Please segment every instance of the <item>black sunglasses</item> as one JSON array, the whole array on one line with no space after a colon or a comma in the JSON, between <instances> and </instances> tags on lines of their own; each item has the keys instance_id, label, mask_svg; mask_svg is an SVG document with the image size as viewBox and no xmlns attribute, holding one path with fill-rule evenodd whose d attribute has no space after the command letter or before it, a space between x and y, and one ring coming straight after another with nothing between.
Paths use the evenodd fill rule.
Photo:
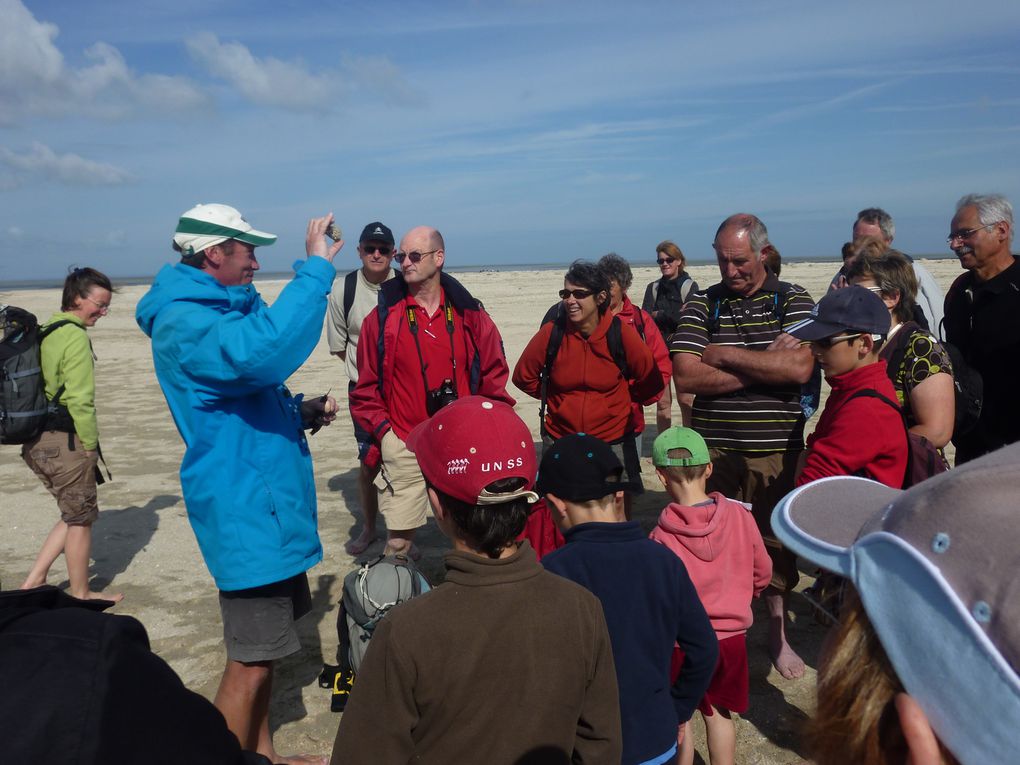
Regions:
<instances>
[{"instance_id":1,"label":"black sunglasses","mask_svg":"<svg viewBox=\"0 0 1020 765\"><path fill-rule=\"evenodd\" d=\"M435 250L424 252L413 251L409 252L398 251L394 257L398 263L402 264L405 260L409 260L413 264L419 263L423 257L433 254L439 251L439 249L435 249Z\"/></svg>"},{"instance_id":2,"label":"black sunglasses","mask_svg":"<svg viewBox=\"0 0 1020 765\"><path fill-rule=\"evenodd\" d=\"M833 336L810 341L813 344L824 350L828 350L835 345L843 341L851 342L862 336L859 332L858 334L846 335L847 334Z\"/></svg>"},{"instance_id":3,"label":"black sunglasses","mask_svg":"<svg viewBox=\"0 0 1020 765\"><path fill-rule=\"evenodd\" d=\"M362 244L361 248L364 254L368 255L377 252L384 256L389 256L393 251L392 247L385 245L382 246L369 244Z\"/></svg>"},{"instance_id":4,"label":"black sunglasses","mask_svg":"<svg viewBox=\"0 0 1020 765\"><path fill-rule=\"evenodd\" d=\"M558 292L560 298L564 300L572 296L577 300L588 298L594 294L592 290L578 289L571 290L567 289L563 289Z\"/></svg>"},{"instance_id":5,"label":"black sunglasses","mask_svg":"<svg viewBox=\"0 0 1020 765\"><path fill-rule=\"evenodd\" d=\"M658 265L670 264L676 261L676 258L668 257L660 258L656 260Z\"/></svg>"}]
</instances>

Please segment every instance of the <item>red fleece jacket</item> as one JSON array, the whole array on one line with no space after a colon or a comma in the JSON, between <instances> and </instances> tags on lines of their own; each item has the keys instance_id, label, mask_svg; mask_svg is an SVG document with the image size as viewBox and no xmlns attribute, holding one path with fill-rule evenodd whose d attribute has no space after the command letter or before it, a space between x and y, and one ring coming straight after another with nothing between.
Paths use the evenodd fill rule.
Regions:
<instances>
[{"instance_id":1,"label":"red fleece jacket","mask_svg":"<svg viewBox=\"0 0 1020 765\"><path fill-rule=\"evenodd\" d=\"M663 390L663 377L654 362L651 351L632 327L622 322L621 335L628 368L632 376L630 384L623 377L611 354L606 337L612 318L607 310L591 335L585 339L568 321L562 342L553 365L548 391L548 408L545 425L549 435L555 439L574 433L583 432L608 442L619 440L628 430L631 399L644 401ZM540 374L545 362L545 356L554 322L546 322L527 345L514 370L512 380L520 390L535 398L540 397Z\"/></svg>"},{"instance_id":2,"label":"red fleece jacket","mask_svg":"<svg viewBox=\"0 0 1020 765\"><path fill-rule=\"evenodd\" d=\"M622 306L617 315L622 322L637 329L637 316L640 314L646 344L651 351L656 365L663 377L664 388L649 399L636 401L632 397L630 427L635 433L642 433L645 427L644 407L658 402L671 383L672 375L672 363L663 338L650 314L637 306L625 295Z\"/></svg>"},{"instance_id":3,"label":"red fleece jacket","mask_svg":"<svg viewBox=\"0 0 1020 765\"><path fill-rule=\"evenodd\" d=\"M880 361L828 379L831 390L815 431L807 440L807 454L804 467L795 484L799 486L827 476L856 475L870 478L893 488L901 488L906 471L908 454L906 430L900 414L892 407L876 398L861 396L849 400L858 391L871 388L895 402L896 393L887 375L885 361Z\"/></svg>"}]
</instances>

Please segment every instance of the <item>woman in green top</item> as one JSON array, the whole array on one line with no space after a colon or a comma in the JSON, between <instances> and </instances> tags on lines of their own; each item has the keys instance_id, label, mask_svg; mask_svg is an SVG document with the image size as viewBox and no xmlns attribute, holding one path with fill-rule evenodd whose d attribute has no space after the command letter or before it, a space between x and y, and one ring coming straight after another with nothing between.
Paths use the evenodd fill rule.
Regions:
<instances>
[{"instance_id":1,"label":"woman in green top","mask_svg":"<svg viewBox=\"0 0 1020 765\"><path fill-rule=\"evenodd\" d=\"M62 551L67 565L70 595L82 599L104 599L118 601L124 596L114 593L97 593L89 590L88 571L92 535L91 528L98 515L96 480L98 453L98 432L95 410L94 357L86 330L108 313L113 289L108 277L92 268L74 268L66 279L63 290L61 311L53 315L47 324L64 323L47 335L40 346L41 365L47 398L59 405L40 435L22 447L22 456L57 501L62 515L47 537L21 589L44 585L50 568Z\"/></svg>"}]
</instances>

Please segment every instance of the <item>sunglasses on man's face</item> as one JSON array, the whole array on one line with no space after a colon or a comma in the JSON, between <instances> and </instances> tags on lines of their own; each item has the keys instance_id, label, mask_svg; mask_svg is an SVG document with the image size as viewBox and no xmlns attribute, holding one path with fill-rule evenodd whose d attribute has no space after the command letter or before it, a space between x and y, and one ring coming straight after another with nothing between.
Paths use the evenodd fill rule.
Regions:
<instances>
[{"instance_id":1,"label":"sunglasses on man's face","mask_svg":"<svg viewBox=\"0 0 1020 765\"><path fill-rule=\"evenodd\" d=\"M362 244L361 249L365 255L370 255L376 252L383 256L389 256L393 250L390 246L382 245Z\"/></svg>"},{"instance_id":2,"label":"sunglasses on man's face","mask_svg":"<svg viewBox=\"0 0 1020 765\"><path fill-rule=\"evenodd\" d=\"M589 297L593 295L593 290L577 289L570 290L568 289L561 289L558 294L561 299L565 300L572 296L576 300L581 300Z\"/></svg>"},{"instance_id":3,"label":"sunglasses on man's face","mask_svg":"<svg viewBox=\"0 0 1020 765\"><path fill-rule=\"evenodd\" d=\"M394 257L398 263L403 264L405 260L409 260L412 264L417 264L425 257L439 251L439 249L435 249L435 250L424 252L413 251L409 252L398 251Z\"/></svg>"},{"instance_id":4,"label":"sunglasses on man's face","mask_svg":"<svg viewBox=\"0 0 1020 765\"><path fill-rule=\"evenodd\" d=\"M667 264L673 264L677 259L670 257L664 257L662 258L658 258L656 262L660 266Z\"/></svg>"}]
</instances>

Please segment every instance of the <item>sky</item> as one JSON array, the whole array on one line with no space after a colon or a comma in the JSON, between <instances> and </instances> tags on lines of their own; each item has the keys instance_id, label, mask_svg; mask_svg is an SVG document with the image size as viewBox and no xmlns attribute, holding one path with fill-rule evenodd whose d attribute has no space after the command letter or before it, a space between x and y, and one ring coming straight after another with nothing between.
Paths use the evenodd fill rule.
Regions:
<instances>
[{"instance_id":1,"label":"sky","mask_svg":"<svg viewBox=\"0 0 1020 765\"><path fill-rule=\"evenodd\" d=\"M336 261L340 271L354 267L356 237L366 223L381 219L399 236L415 225L433 225L444 234L448 266L560 263L616 251L636 264L652 265L656 243L672 238L693 261L713 258L711 242L720 220L739 210L758 214L784 257L837 257L859 208L879 205L895 216L898 248L912 254L949 254L945 239L956 201L967 192L999 192L1020 203L1020 8L1016 0L829 3L815 0L736 0L724 3L501 0L306 3L295 0L103 0L0 0L0 282L62 278L71 266L90 265L115 276L148 276L176 258L169 245L179 215L197 203L233 204L256 228L280 235L274 247L258 252L264 270L284 271L303 254L307 218L333 211L349 242Z\"/></svg>"}]
</instances>

